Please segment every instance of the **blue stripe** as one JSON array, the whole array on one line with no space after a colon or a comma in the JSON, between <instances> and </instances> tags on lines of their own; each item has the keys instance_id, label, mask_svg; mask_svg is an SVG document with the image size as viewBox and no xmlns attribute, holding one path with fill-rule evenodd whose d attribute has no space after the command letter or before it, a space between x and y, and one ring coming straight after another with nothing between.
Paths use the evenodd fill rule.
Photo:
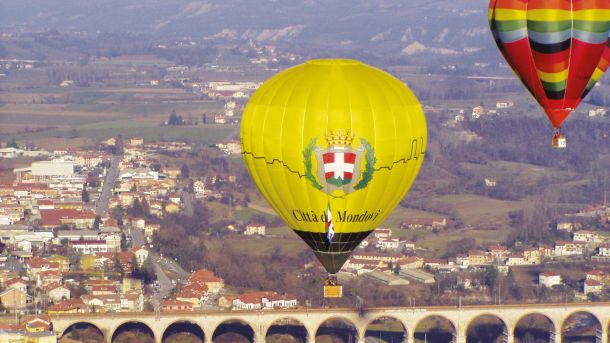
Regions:
<instances>
[{"instance_id":1,"label":"blue stripe","mask_svg":"<svg viewBox=\"0 0 610 343\"><path fill-rule=\"evenodd\" d=\"M571 30L566 30L558 32L540 32L529 30L528 35L530 40L540 44L554 44L562 42L571 39Z\"/></svg>"},{"instance_id":2,"label":"blue stripe","mask_svg":"<svg viewBox=\"0 0 610 343\"><path fill-rule=\"evenodd\" d=\"M505 43L509 43L517 41L527 37L527 32L525 28L524 28L512 31L501 32L497 32L497 34L501 42Z\"/></svg>"}]
</instances>

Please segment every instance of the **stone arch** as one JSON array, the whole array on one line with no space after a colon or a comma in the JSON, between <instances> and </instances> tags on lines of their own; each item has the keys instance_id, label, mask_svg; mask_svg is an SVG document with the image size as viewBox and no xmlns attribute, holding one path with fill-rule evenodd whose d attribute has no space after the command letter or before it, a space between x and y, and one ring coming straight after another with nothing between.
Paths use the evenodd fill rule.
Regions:
<instances>
[{"instance_id":1,"label":"stone arch","mask_svg":"<svg viewBox=\"0 0 610 343\"><path fill-rule=\"evenodd\" d=\"M102 341L106 341L106 336L102 330L96 325L90 322L86 321L80 321L73 323L67 327L63 331L59 337L59 338L63 338L70 332L74 329L79 329L79 326L84 327L82 326L87 326L96 329L101 336L102 337Z\"/></svg>"},{"instance_id":2,"label":"stone arch","mask_svg":"<svg viewBox=\"0 0 610 343\"><path fill-rule=\"evenodd\" d=\"M414 338L424 340L449 343L454 341L454 338L458 336L457 327L455 323L450 319L439 314L432 314L423 318L417 322L413 335Z\"/></svg>"},{"instance_id":3,"label":"stone arch","mask_svg":"<svg viewBox=\"0 0 610 343\"><path fill-rule=\"evenodd\" d=\"M597 316L590 312L582 310L572 312L562 320L560 335L561 333L562 342L566 342L571 337L578 337L582 339L586 337L591 339L596 342L601 341L602 329L602 324ZM571 320L578 320L572 325L569 321ZM599 337L599 340L595 339Z\"/></svg>"},{"instance_id":4,"label":"stone arch","mask_svg":"<svg viewBox=\"0 0 610 343\"><path fill-rule=\"evenodd\" d=\"M307 330L306 326L302 321L292 317L287 316L277 319L270 324L265 331L265 342L272 335L278 334L281 335L289 335L293 337L296 342L303 343L310 341L310 334ZM277 324L282 321L292 322L289 324L282 324L284 325ZM279 326L288 326L288 328L280 329Z\"/></svg>"},{"instance_id":5,"label":"stone arch","mask_svg":"<svg viewBox=\"0 0 610 343\"><path fill-rule=\"evenodd\" d=\"M522 340L524 336L529 335L533 336L535 338L539 338L553 342L555 341L555 337L558 333L557 330L557 326L553 319L543 313L537 312L530 312L519 317L514 326L513 333L515 342ZM547 328L541 328L537 326L546 324ZM543 330L549 330L545 333Z\"/></svg>"},{"instance_id":6,"label":"stone arch","mask_svg":"<svg viewBox=\"0 0 610 343\"><path fill-rule=\"evenodd\" d=\"M381 315L371 320L366 324L364 332L364 338L366 341L366 337L377 337L385 341L390 342L408 342L408 337L409 333L404 323L399 319L394 316L390 315ZM399 328L394 325L385 326L390 329L385 331L381 330L377 330L374 333L373 330L369 330L369 327L377 322L388 320L395 322L401 327ZM395 331L395 329L399 329L402 331ZM378 323L382 325L385 323Z\"/></svg>"},{"instance_id":7,"label":"stone arch","mask_svg":"<svg viewBox=\"0 0 610 343\"><path fill-rule=\"evenodd\" d=\"M343 339L343 341L348 342L351 340L351 342L356 342L360 338L357 326L353 322L348 319L341 316L331 316L324 319L317 327L314 338L314 341L317 341L317 337L321 335L328 335L333 334L338 335L344 337L350 337L347 339ZM348 326L347 328L337 328L329 327L325 324L332 323L336 323L340 321ZM339 332L344 329L343 333Z\"/></svg>"},{"instance_id":8,"label":"stone arch","mask_svg":"<svg viewBox=\"0 0 610 343\"><path fill-rule=\"evenodd\" d=\"M510 335L507 323L499 316L490 312L485 312L473 318L468 324L466 331L466 343L491 342L502 342L504 338L508 337ZM482 318L491 318L492 320L488 320L485 324L484 328L474 326L478 320L484 319Z\"/></svg>"},{"instance_id":9,"label":"stone arch","mask_svg":"<svg viewBox=\"0 0 610 343\"><path fill-rule=\"evenodd\" d=\"M118 337L121 333L128 331L134 331L143 333L151 336L152 340L151 342L156 342L155 334L151 327L141 321L135 320L129 320L124 322L119 325L113 330L111 338L111 342L114 342Z\"/></svg>"},{"instance_id":10,"label":"stone arch","mask_svg":"<svg viewBox=\"0 0 610 343\"><path fill-rule=\"evenodd\" d=\"M175 334L185 333L189 333L198 338L202 342L200 343L205 343L205 334L203 330L200 325L195 322L188 320L176 320L167 326L164 330L162 334L161 341L164 342L171 336Z\"/></svg>"},{"instance_id":11,"label":"stone arch","mask_svg":"<svg viewBox=\"0 0 610 343\"><path fill-rule=\"evenodd\" d=\"M227 339L227 342L247 342L251 343L257 340L256 334L251 324L242 319L236 318L229 318L222 321L214 330L212 337L212 342L216 342L218 339L223 340Z\"/></svg>"}]
</instances>

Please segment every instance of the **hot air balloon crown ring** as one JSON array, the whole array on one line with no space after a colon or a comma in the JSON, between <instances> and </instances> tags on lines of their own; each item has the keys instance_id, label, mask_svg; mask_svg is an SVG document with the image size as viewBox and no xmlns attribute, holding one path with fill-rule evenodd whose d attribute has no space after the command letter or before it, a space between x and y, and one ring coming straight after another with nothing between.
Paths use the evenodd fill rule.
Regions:
<instances>
[{"instance_id":1,"label":"hot air balloon crown ring","mask_svg":"<svg viewBox=\"0 0 610 343\"><path fill-rule=\"evenodd\" d=\"M374 171L374 166L376 161L374 149L366 139L360 138L361 144L356 149L352 148L352 143L356 135L349 130L344 131L339 129L334 131L331 130L324 134L327 144L327 148L323 149L316 145L317 137L312 138L308 146L304 149L303 154L306 173L306 178L309 180L313 187L326 193L331 194L337 190L342 190L346 195L352 192L366 187L372 179ZM315 155L317 166L316 176L314 176L313 171L312 155ZM363 171L361 168L363 157L365 161L365 165Z\"/></svg>"}]
</instances>

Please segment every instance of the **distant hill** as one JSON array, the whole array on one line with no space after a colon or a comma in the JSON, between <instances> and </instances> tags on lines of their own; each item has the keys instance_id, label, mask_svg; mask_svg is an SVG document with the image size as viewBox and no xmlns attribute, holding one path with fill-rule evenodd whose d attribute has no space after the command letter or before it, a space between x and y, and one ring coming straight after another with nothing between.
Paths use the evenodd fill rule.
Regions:
<instances>
[{"instance_id":1,"label":"distant hill","mask_svg":"<svg viewBox=\"0 0 610 343\"><path fill-rule=\"evenodd\" d=\"M398 52L406 48L409 53L442 53L449 49L458 53L493 47L493 42L487 29L486 14L487 4L481 0L440 1L412 0L349 0L208 0L202 1L168 0L12 0L0 2L0 30L37 30L80 31L92 34L100 32L128 32L177 37L190 36L195 38L224 39L250 39L262 42L285 41L316 43L370 49L376 51L388 50ZM424 49L408 49L415 42L425 45Z\"/></svg>"}]
</instances>

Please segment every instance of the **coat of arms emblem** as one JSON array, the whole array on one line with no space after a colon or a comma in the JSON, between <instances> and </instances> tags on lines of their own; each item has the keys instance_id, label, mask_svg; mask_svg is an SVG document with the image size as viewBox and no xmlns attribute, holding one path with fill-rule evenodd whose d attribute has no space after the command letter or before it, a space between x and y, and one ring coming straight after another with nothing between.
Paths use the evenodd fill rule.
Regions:
<instances>
[{"instance_id":1,"label":"coat of arms emblem","mask_svg":"<svg viewBox=\"0 0 610 343\"><path fill-rule=\"evenodd\" d=\"M346 194L366 187L372 178L374 170L375 159L374 150L370 144L363 138L360 139L361 144L355 149L351 148L355 135L348 130L344 133L340 130L336 130L325 134L327 145L326 150L316 145L317 137L314 137L303 152L304 161L306 169L306 177L314 187L328 194L332 194L335 190L341 190ZM317 171L315 177L313 172L312 155L315 155L317 163ZM365 166L363 171L361 167L363 157L365 160Z\"/></svg>"}]
</instances>

